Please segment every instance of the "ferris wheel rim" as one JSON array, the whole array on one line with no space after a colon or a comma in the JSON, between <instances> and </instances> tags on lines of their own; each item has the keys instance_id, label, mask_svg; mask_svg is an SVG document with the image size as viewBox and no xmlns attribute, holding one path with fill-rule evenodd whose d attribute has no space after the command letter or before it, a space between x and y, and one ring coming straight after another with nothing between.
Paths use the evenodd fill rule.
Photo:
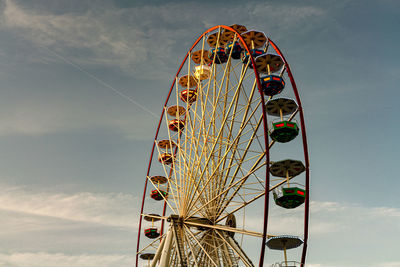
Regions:
<instances>
[{"instance_id":1,"label":"ferris wheel rim","mask_svg":"<svg viewBox=\"0 0 400 267\"><path fill-rule=\"evenodd\" d=\"M206 34L215 30L223 28L231 31L237 34L238 37L241 41L244 47L250 55L251 64L255 65L255 58L251 55L249 47L236 30L228 26L222 25L217 25L207 30L202 34L198 38L186 54L175 76L170 89L166 98L157 128L152 148L147 172L147 176L149 176L155 149L157 140L162 122L165 115L164 110L167 106L179 74L180 74L182 69L190 54L195 47ZM263 238L262 244L264 244L267 237L268 208L269 206L269 177L270 173L269 170L270 162L268 136L268 123L265 108L265 101L263 91L262 93L260 82L260 77L256 67L253 70L262 101L262 107L264 132L266 155L266 182L264 198L264 215ZM278 47L268 38L268 42L272 45L277 52L283 59L287 68L287 72L293 87L299 107L300 114L303 140L303 146L307 147L307 143L305 137L305 130L303 112L298 94L297 88L288 64ZM309 188L308 190L309 182L309 171L308 150L306 150L307 157L305 157L306 165L306 186L307 190L306 208L307 212L306 216L307 228L305 232L302 259L302 263L305 258L305 253L307 245L308 229L308 222ZM143 211L148 182L146 178L139 223L139 227L137 249L139 252L139 245ZM265 252L265 246L261 245L260 262L259 266L263 266L263 260ZM136 266L138 263L138 254L136 254ZM166 202L164 205L163 215L165 214Z\"/></svg>"}]
</instances>

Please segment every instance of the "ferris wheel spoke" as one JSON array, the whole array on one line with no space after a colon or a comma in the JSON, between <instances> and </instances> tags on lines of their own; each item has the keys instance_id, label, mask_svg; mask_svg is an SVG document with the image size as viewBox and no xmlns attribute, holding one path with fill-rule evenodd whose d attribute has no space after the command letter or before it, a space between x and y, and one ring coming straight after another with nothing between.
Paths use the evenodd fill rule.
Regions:
<instances>
[{"instance_id":1,"label":"ferris wheel spoke","mask_svg":"<svg viewBox=\"0 0 400 267\"><path fill-rule=\"evenodd\" d=\"M171 168L167 171L164 164L162 164L165 172L166 176L170 178L168 183L170 187L176 207L179 211L181 209L182 203L180 203L179 193L182 188L182 180L177 177L176 167L174 166L180 166L180 164L176 164L176 149L173 154L172 151L172 140L171 133L168 129L168 135L170 142L171 151L172 159ZM166 123L168 123L167 115L167 111L166 108L164 108ZM179 130L178 132L178 144L180 144L179 140L180 136ZM157 145L158 152L160 155L160 151ZM179 150L179 145L175 148ZM175 187L176 193L175 195L174 189Z\"/></svg>"},{"instance_id":2,"label":"ferris wheel spoke","mask_svg":"<svg viewBox=\"0 0 400 267\"><path fill-rule=\"evenodd\" d=\"M213 201L222 196L228 191L233 188L237 185L243 183L252 173L252 172L256 171L266 165L265 164L265 163L257 166L253 166L250 170L245 176L231 184L223 191L212 199L210 200L206 203L199 207L195 209L191 210L191 213L189 213L188 217L192 216L198 212L198 211L203 209L205 206L209 204ZM226 207L224 207L218 214L216 222L218 222L222 220L223 219L219 218L220 215ZM259 161L261 161L263 157L262 155L260 158L259 156ZM225 215L224 219L226 217Z\"/></svg>"},{"instance_id":3,"label":"ferris wheel spoke","mask_svg":"<svg viewBox=\"0 0 400 267\"><path fill-rule=\"evenodd\" d=\"M249 149L241 149L237 148L236 151L239 157L235 157L234 160L235 164L232 164L231 168L236 167L236 170L239 170L240 174L245 175L244 171L247 172L249 171L241 165L245 163L250 163L259 158L259 156L265 154L262 152L256 151L252 151ZM235 174L231 176L229 176L233 179L237 176L237 172L235 170ZM251 140L256 138L253 137ZM248 154L253 154L251 155L246 155ZM255 175L255 173L252 174Z\"/></svg>"},{"instance_id":4,"label":"ferris wheel spoke","mask_svg":"<svg viewBox=\"0 0 400 267\"><path fill-rule=\"evenodd\" d=\"M243 163L244 159L248 152L248 149L251 145L253 141L257 131L256 132L256 128L253 132L252 136L250 137L247 145L245 149L243 154L238 161L238 165L239 164L236 168L228 185L228 186L233 183L236 176L239 171L240 169L241 171L241 166ZM229 163L229 166L231 166L235 158L234 155L233 155ZM258 124L257 126L257 130L260 125L261 125L262 119L261 117ZM227 179L229 174L229 173L231 169L232 168L228 168L226 176ZM226 182L226 180L224 183L225 186ZM233 193L232 197L232 199L234 195ZM243 184L245 182L244 180ZM240 189L240 188L241 187L237 188ZM229 192L228 190L227 194ZM225 197L221 198L224 199L224 198ZM235 152L237 151L236 149ZM262 155L264 154L263 152Z\"/></svg>"},{"instance_id":5,"label":"ferris wheel spoke","mask_svg":"<svg viewBox=\"0 0 400 267\"><path fill-rule=\"evenodd\" d=\"M193 171L193 167L187 166L187 170L185 172L188 182L186 185L186 189L187 189L185 197L185 199L186 201L188 197L188 195L192 192L193 192L192 190L196 182L195 175L196 177L196 173ZM189 155L189 158L191 158L193 162L200 162L197 164L202 164L199 158L198 158L195 154L193 159L193 156ZM198 187L195 187L195 192L199 193L198 191ZM188 155L182 155L184 158L184 156L188 157ZM201 181L196 181L199 183L203 182ZM196 139L194 142L198 142Z\"/></svg>"},{"instance_id":6,"label":"ferris wheel spoke","mask_svg":"<svg viewBox=\"0 0 400 267\"><path fill-rule=\"evenodd\" d=\"M223 198L226 198L228 193L231 188L235 188L234 192L229 196L228 200L224 201L224 203L221 203L221 207L219 210L218 216L220 216L225 209L226 209L230 202L233 198L238 192L240 188L244 185L250 175L251 175L259 169L264 166L265 166L265 163L261 163L261 160L264 158L265 154L261 154L257 160L250 169L248 173L242 178L236 181L237 182L232 182L234 181L232 178L230 184L225 191L226 193ZM218 221L220 220L219 218Z\"/></svg>"},{"instance_id":7,"label":"ferris wheel spoke","mask_svg":"<svg viewBox=\"0 0 400 267\"><path fill-rule=\"evenodd\" d=\"M186 158L188 161L183 172L183 174L186 177L185 190L186 193L184 198L186 203L192 188L193 181L192 176L192 168L190 167L194 162L198 161L198 157L197 156L198 152L197 148L199 147L200 142L197 137L196 139L195 132L194 130L193 130L189 140L190 140L190 145L188 145L188 141L185 142L185 147L187 146L191 147L189 153L185 152L179 155L185 160ZM193 146L195 149L196 147L195 151L192 151ZM189 138L187 134L185 138Z\"/></svg>"},{"instance_id":8,"label":"ferris wheel spoke","mask_svg":"<svg viewBox=\"0 0 400 267\"><path fill-rule=\"evenodd\" d=\"M206 116L205 115L207 110L205 106L206 103L203 101L203 97L200 97L201 101L201 106L202 114L200 122L200 129L198 132L198 139L200 143L201 138L207 139L208 134L209 136L210 129L210 125L207 125L208 127L206 131L206 124L205 120ZM195 159L197 163L199 163L203 162L199 159L201 158L203 153L204 153L205 146L202 146L200 154L198 150L196 150L195 155L198 157ZM206 92L206 97L208 100L208 95L210 92L210 87L209 85ZM215 113L215 107L212 112L214 115ZM196 169L194 173L198 172L197 171ZM197 148L200 146L196 146ZM193 135L195 135L194 132ZM204 143L206 143L205 140ZM210 81L209 84L210 85Z\"/></svg>"},{"instance_id":9,"label":"ferris wheel spoke","mask_svg":"<svg viewBox=\"0 0 400 267\"><path fill-rule=\"evenodd\" d=\"M201 135L202 134L202 130L198 131L199 135ZM205 114L204 113L202 117L204 117ZM214 110L211 112L215 113ZM205 125L204 122L203 125ZM205 121L204 119L203 122ZM207 97L207 96L206 95L206 97ZM203 136L204 136L205 135L203 135Z\"/></svg>"},{"instance_id":10,"label":"ferris wheel spoke","mask_svg":"<svg viewBox=\"0 0 400 267\"><path fill-rule=\"evenodd\" d=\"M207 166L211 159L212 154L217 144L215 141L212 145L211 150L205 161L205 167L201 172L199 179L200 180L202 179ZM222 132L222 127L218 132L218 134L215 139L216 141L219 138ZM228 109L228 113L231 110L233 102L231 102ZM195 173L198 171L200 165L199 164L196 166ZM235 100L238 96L238 90L235 94L234 98ZM222 124L225 124L227 117L225 116L223 121ZM204 153L204 148L207 146L203 146L201 157ZM200 184L197 184L195 188L197 192L198 185ZM193 196L190 201L191 202L193 202ZM207 138L208 136L208 132L206 137ZM207 183L204 184L208 184L208 182ZM202 187L205 188L205 186ZM209 181L210 179L207 180ZM215 108L214 109L215 111Z\"/></svg>"},{"instance_id":11,"label":"ferris wheel spoke","mask_svg":"<svg viewBox=\"0 0 400 267\"><path fill-rule=\"evenodd\" d=\"M228 99L228 92L230 81L231 80L227 79L225 87L225 93L223 96L223 107L221 107L221 116L224 117L226 116L226 110ZM237 100L233 108L233 114L235 113L237 105ZM228 61L227 67L230 73L230 57ZM220 158L221 156L222 150L221 148L218 152L218 157L216 158ZM223 133L222 136L219 141L220 143L220 148L222 145L222 139L224 135ZM228 77L230 76L229 74Z\"/></svg>"},{"instance_id":12,"label":"ferris wheel spoke","mask_svg":"<svg viewBox=\"0 0 400 267\"><path fill-rule=\"evenodd\" d=\"M226 152L223 158L227 157L226 156L226 154L227 156L229 151L226 151ZM239 133L237 138L241 135ZM217 165L219 166L221 162ZM232 147L231 145L230 150ZM235 143L234 141L233 143ZM242 129L243 129L243 128L242 127Z\"/></svg>"},{"instance_id":13,"label":"ferris wheel spoke","mask_svg":"<svg viewBox=\"0 0 400 267\"><path fill-rule=\"evenodd\" d=\"M186 166L187 172L186 177L190 176L190 172L189 174L190 168L187 167L189 166ZM182 170L181 172L181 176L180 174L181 180L185 181L188 179L185 179L185 175L182 175ZM188 156L184 155L183 154L183 159L184 159ZM185 137L187 140L187 134L186 132L186 137ZM191 140L194 140L194 138L191 138ZM189 147L193 147L193 144L192 145ZM199 161L197 162L202 162L200 161ZM187 133L187 128L186 131ZM194 147L198 147L196 146L195 146ZM185 169L185 166L183 166L184 167ZM184 203L183 205L185 205ZM194 134L194 131L193 132Z\"/></svg>"},{"instance_id":14,"label":"ferris wheel spoke","mask_svg":"<svg viewBox=\"0 0 400 267\"><path fill-rule=\"evenodd\" d=\"M170 176L174 176L175 182L177 186L177 196L176 196L178 204L179 204L178 208L181 212L183 206L182 199L183 198L179 197L183 188L184 179L182 178L185 176L179 174L186 163L185 161L179 163L183 163L181 164L177 164L177 162L176 155L180 153L181 148L179 144L181 144L181 140L183 132L181 129L181 127L177 127L177 142L178 144L172 157L171 171ZM168 129L169 138L171 139L170 130ZM176 116L179 121L180 119L177 112ZM165 114L165 118L167 119L167 114ZM165 113L167 113L166 107L165 109ZM179 148L178 153L177 152L177 148L178 150ZM168 123L168 120L165 122ZM178 166L178 168L175 167Z\"/></svg>"},{"instance_id":15,"label":"ferris wheel spoke","mask_svg":"<svg viewBox=\"0 0 400 267\"><path fill-rule=\"evenodd\" d=\"M216 224L206 224L193 221L186 221L183 223L187 226L198 227L200 227L204 229L206 228L212 230L220 230L226 232L236 233L245 235L257 237L261 237L262 235L262 233L260 232L252 231L244 229L235 228L224 225Z\"/></svg>"},{"instance_id":16,"label":"ferris wheel spoke","mask_svg":"<svg viewBox=\"0 0 400 267\"><path fill-rule=\"evenodd\" d=\"M253 98L254 91L253 89L249 97L248 98L244 89L243 92L242 90L245 100L246 101L251 103ZM257 101L257 99L253 100L256 101L257 104L254 103L255 107L253 109L253 105L248 105L251 112L256 111L261 103L261 100ZM256 120L253 125L253 123L249 123L249 124L253 130L253 131L258 132L258 130L259 122L258 124ZM257 141L260 148L263 148L262 141L261 143L257 135L254 136L257 138ZM254 125L257 125L257 129L254 128ZM253 120L255 120L255 118L256 117L252 116Z\"/></svg>"},{"instance_id":17,"label":"ferris wheel spoke","mask_svg":"<svg viewBox=\"0 0 400 267\"><path fill-rule=\"evenodd\" d=\"M184 154L180 153L180 158L184 163L181 169L180 177L183 184L182 187L183 185L184 190L186 190L186 185L187 181L186 177L190 177L188 172L191 158L190 157L188 158L185 156L187 151L188 137L188 128L186 124L186 126L183 132L185 136L183 137L185 138L184 145ZM188 54L188 75L191 75L191 70L190 66L191 62L191 51L189 51ZM189 120L190 122L190 117L189 106L187 106L186 111L185 119L185 123L188 124L187 121ZM183 202L182 205L182 209L181 211L183 212L185 205L185 201L186 201L185 197L181 198ZM176 89L177 95L177 102L179 102L178 99L178 88ZM188 146L192 149L194 144ZM203 48L205 39L203 37ZM189 90L189 83L186 89ZM185 160L188 159L188 161Z\"/></svg>"},{"instance_id":18,"label":"ferris wheel spoke","mask_svg":"<svg viewBox=\"0 0 400 267\"><path fill-rule=\"evenodd\" d=\"M242 209L256 200L265 195L265 192L262 192L246 202L247 203L244 203L238 207L231 211L230 212L230 213L234 213ZM285 179L274 185L270 187L269 191L272 191L282 185L286 183L287 183L287 179ZM229 214L227 214L222 216L215 222L218 222L226 218ZM293 179L295 177L290 177L289 180Z\"/></svg>"},{"instance_id":19,"label":"ferris wheel spoke","mask_svg":"<svg viewBox=\"0 0 400 267\"><path fill-rule=\"evenodd\" d=\"M244 128L246 124L246 119L250 105L247 105L246 107L243 115L241 124L240 129ZM233 119L235 118L232 118L231 127L230 126L230 131L229 135L231 136L231 130L233 126L235 120ZM254 82L251 95L253 95L255 88L255 82ZM236 142L239 142L240 140L240 136L238 135L239 137ZM223 166L225 165L225 161L223 165Z\"/></svg>"},{"instance_id":20,"label":"ferris wheel spoke","mask_svg":"<svg viewBox=\"0 0 400 267\"><path fill-rule=\"evenodd\" d=\"M237 143L233 148L235 153L232 153L229 158L230 158L229 164L226 169L226 173L224 175L225 177L222 188L225 188L226 183L229 177L231 177L231 183L232 183L237 174L240 169L241 172L242 168L242 164L248 162L250 162L254 159L250 157L246 159L245 158L246 154L250 151L246 150L251 144L251 143L254 138L254 132L253 131L253 135L247 140L245 141L248 143L246 148L245 149L239 149ZM236 166L236 169L233 175L230 175L230 171ZM244 152L242 156L240 156L240 151L243 150L243 153ZM235 154L239 154L239 158L235 155ZM257 153L257 155L259 154L261 153Z\"/></svg>"},{"instance_id":21,"label":"ferris wheel spoke","mask_svg":"<svg viewBox=\"0 0 400 267\"><path fill-rule=\"evenodd\" d=\"M247 113L249 106L248 104L243 116L242 121L240 128L241 129L245 127L244 123L247 116ZM229 130L229 134L228 138L231 138L232 134L232 131L234 123L234 118L232 118L231 124ZM240 138L239 134L236 139L238 140L232 143L236 144L239 143L240 139ZM223 163L222 168L224 169L226 162L226 158L227 160L226 156L223 161ZM234 152L231 154L233 154L229 163L228 166L230 166L232 162L232 158L234 157ZM255 82L252 89L252 93L254 92L255 86ZM232 147L232 145L229 149L229 147L226 147L226 151L228 149L230 150ZM229 170L228 171L226 176L227 178L229 174ZM226 179L222 184L224 185L226 183ZM237 112L233 113L236 114L236 113ZM235 108L236 110L236 105Z\"/></svg>"}]
</instances>

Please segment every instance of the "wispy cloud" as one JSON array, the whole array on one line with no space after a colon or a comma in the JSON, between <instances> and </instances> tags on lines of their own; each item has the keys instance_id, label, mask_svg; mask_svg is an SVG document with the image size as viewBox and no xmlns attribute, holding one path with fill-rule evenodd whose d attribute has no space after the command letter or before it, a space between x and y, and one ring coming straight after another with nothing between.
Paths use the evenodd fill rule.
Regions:
<instances>
[{"instance_id":1,"label":"wispy cloud","mask_svg":"<svg viewBox=\"0 0 400 267\"><path fill-rule=\"evenodd\" d=\"M59 49L73 48L88 49L95 54L86 58L86 63L95 63L109 65L119 61L121 66L128 66L134 63L146 60L147 51L146 47L140 41L140 37L137 42L130 43L126 37L120 34L120 30L107 27L107 24L96 19L96 14L91 13L83 14L61 14L63 15L44 14L39 11L33 11L24 9L11 0L5 0L6 5L3 12L3 25L6 27L20 30L22 35L27 39L39 45L50 46L55 46ZM118 12L111 15L118 16ZM134 30L131 34L135 35Z\"/></svg>"},{"instance_id":2,"label":"wispy cloud","mask_svg":"<svg viewBox=\"0 0 400 267\"><path fill-rule=\"evenodd\" d=\"M334 202L326 202L312 201L310 207L311 218L310 221L310 236L320 236L338 233L345 235L355 230L358 232L376 230L382 230L385 224L389 223L394 226L400 225L400 209L391 207L366 207L344 203ZM270 209L268 226L270 234L291 234L303 236L303 222L304 216L302 208L291 210L286 210L272 205ZM258 229L262 222L260 217L250 217L246 219L246 226L254 230ZM353 229L355 224L359 225L359 229ZM371 227L376 227L376 229L368 229Z\"/></svg>"},{"instance_id":3,"label":"wispy cloud","mask_svg":"<svg viewBox=\"0 0 400 267\"><path fill-rule=\"evenodd\" d=\"M42 10L28 10L11 0L6 0L2 18L3 28L11 29L36 45L48 47L79 64L118 67L123 71L141 73L145 79L147 72L142 70L149 64L161 66L165 64L164 59L169 57L171 47L175 42L176 35L181 35L180 31L172 32L165 31L161 23L160 27L151 26L154 17L161 19L166 17L161 14L148 15L155 10L146 7L125 9L110 8L106 10L96 10L83 13L49 14ZM153 77L155 71L146 77ZM165 11L155 11L160 14ZM134 24L130 19L135 18Z\"/></svg>"},{"instance_id":4,"label":"wispy cloud","mask_svg":"<svg viewBox=\"0 0 400 267\"><path fill-rule=\"evenodd\" d=\"M334 264L330 264L322 263L324 264L318 263L307 263L307 267L361 267L365 266L372 267L399 267L400 265L400 261L398 262L372 262L360 264L354 263L344 263Z\"/></svg>"},{"instance_id":5,"label":"wispy cloud","mask_svg":"<svg viewBox=\"0 0 400 267\"><path fill-rule=\"evenodd\" d=\"M97 225L103 227L119 229L126 229L134 235L137 230L138 207L139 199L129 194L111 193L106 194L85 192L72 194L48 192L35 192L20 188L12 188L3 186L0 192L0 212L5 222L0 233L5 238L11 243L15 242L14 238L23 239L31 238L28 243L38 237L34 233L39 231L42 245L39 252L13 251L8 254L4 253L0 255L0 262L12 266L25 266L23 261L46 262L51 266L55 266L54 262L59 261L70 265L81 266L104 266L95 264L95 259L103 259L105 266L128 266L132 259L132 253L129 257L124 254L100 255L92 254L94 250L87 250L89 244L101 239L101 236L88 236L82 235L88 225ZM351 246L365 247L364 253L370 249L374 249L374 244L380 245L382 241L387 246L397 246L390 237L400 235L400 209L392 207L366 207L334 202L312 202L311 209L310 232L310 259L319 259L314 254L327 247L336 251L343 249L343 237L351 237ZM269 234L293 234L302 236L302 217L301 210L287 211L273 206L270 213ZM46 244L54 243L54 236L46 234L54 231L59 232L64 241L56 247L73 246L77 242L86 244L80 250L84 252L91 251L86 254L73 255L59 254L47 251ZM372 257L363 256L363 262L373 262L374 266L398 266L396 259L385 254L386 262L382 262ZM327 258L325 262L319 263L314 261L312 266L358 266L351 262L344 262L339 259L335 260ZM257 218L247 217L246 220L250 226L262 222ZM370 248L364 246L373 235L374 241ZM61 222L69 222L70 226L61 225L59 230L56 226ZM67 235L76 235L75 240L69 240ZM108 234L107 239L109 244L113 235ZM325 243L329 239L329 245L323 246L318 242ZM355 252L355 258L362 257ZM83 236L77 241L77 236Z\"/></svg>"},{"instance_id":6,"label":"wispy cloud","mask_svg":"<svg viewBox=\"0 0 400 267\"><path fill-rule=\"evenodd\" d=\"M124 227L134 229L137 227L138 210L137 211L138 200L135 196L121 193L92 193L86 192L71 194L43 192L34 192L18 188L8 188L2 187L0 190L0 210L5 211L21 213L34 216L42 216L71 221L100 224L105 226Z\"/></svg>"},{"instance_id":7,"label":"wispy cloud","mask_svg":"<svg viewBox=\"0 0 400 267\"><path fill-rule=\"evenodd\" d=\"M42 252L38 253L14 253L8 254L0 253L0 266L19 266L42 267L54 267L52 266L67 267L74 266L87 267L98 266L96 267L121 266L133 266L134 262L134 257L131 255L124 255L112 254L108 255L104 254L96 254L70 255L59 253L51 253Z\"/></svg>"},{"instance_id":8,"label":"wispy cloud","mask_svg":"<svg viewBox=\"0 0 400 267\"><path fill-rule=\"evenodd\" d=\"M186 51L194 40L204 29L221 23L230 24L241 22L245 24L251 21L258 20L266 23L270 29L275 28L279 31L292 26L299 27L304 24L308 24L307 19L321 16L325 13L321 8L310 6L291 6L279 4L255 5L251 3L246 3L224 6L224 18L221 22L220 7L215 7L215 3L205 3L201 5L189 2L169 3L155 6L145 5L123 9L111 6L106 9L94 9L80 13L72 13L54 14L41 10L29 10L18 4L13 0L7 0L3 11L2 26L13 30L37 45L49 47L77 63L118 67L129 72L140 73L144 77L156 76L159 71L169 67L175 70L177 66L169 66L169 62L175 62L184 56ZM146 72L152 69L151 76ZM248 25L249 29L254 26Z\"/></svg>"},{"instance_id":9,"label":"wispy cloud","mask_svg":"<svg viewBox=\"0 0 400 267\"><path fill-rule=\"evenodd\" d=\"M400 265L400 261L394 261L392 262L385 262L381 263L378 265L376 266L381 267L399 267Z\"/></svg>"}]
</instances>

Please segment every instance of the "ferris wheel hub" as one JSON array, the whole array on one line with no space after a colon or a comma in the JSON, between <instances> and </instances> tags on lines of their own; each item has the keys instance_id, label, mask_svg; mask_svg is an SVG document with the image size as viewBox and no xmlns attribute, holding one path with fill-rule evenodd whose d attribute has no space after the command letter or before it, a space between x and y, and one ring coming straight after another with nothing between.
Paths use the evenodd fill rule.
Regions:
<instances>
[{"instance_id":1,"label":"ferris wheel hub","mask_svg":"<svg viewBox=\"0 0 400 267\"><path fill-rule=\"evenodd\" d=\"M197 225L192 225L195 227L199 230L205 230L210 228L206 227L208 225L214 225L214 224L210 219L202 217L194 217L194 216L187 218L185 218L176 214L171 214L167 219L168 222L177 223L181 225L182 225L186 222L189 223L189 227L191 223ZM203 224L204 226L204 227L202 226Z\"/></svg>"}]
</instances>

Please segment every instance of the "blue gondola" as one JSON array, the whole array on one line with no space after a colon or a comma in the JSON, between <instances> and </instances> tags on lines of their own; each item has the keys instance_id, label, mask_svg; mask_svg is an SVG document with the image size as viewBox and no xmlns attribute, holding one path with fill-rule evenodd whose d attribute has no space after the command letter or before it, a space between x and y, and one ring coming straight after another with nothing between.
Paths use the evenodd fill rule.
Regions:
<instances>
[{"instance_id":1,"label":"blue gondola","mask_svg":"<svg viewBox=\"0 0 400 267\"><path fill-rule=\"evenodd\" d=\"M285 86L285 82L284 82L283 78L277 75L268 75L261 78L261 84L263 92L268 96L273 96L277 94L281 93Z\"/></svg>"},{"instance_id":2,"label":"blue gondola","mask_svg":"<svg viewBox=\"0 0 400 267\"><path fill-rule=\"evenodd\" d=\"M260 49L251 49L250 52L253 58L255 59L256 57L261 55L264 54L264 51ZM243 64L247 64L247 63L249 59L249 54L245 48L242 52L241 57ZM250 61L249 66L251 68L253 68L252 64Z\"/></svg>"},{"instance_id":3,"label":"blue gondola","mask_svg":"<svg viewBox=\"0 0 400 267\"><path fill-rule=\"evenodd\" d=\"M222 47L218 47L217 49L213 48L209 51L209 58L212 60L214 60L214 56L216 52L215 60L215 63L218 64L222 64L227 62L228 56L226 53L224 48Z\"/></svg>"},{"instance_id":4,"label":"blue gondola","mask_svg":"<svg viewBox=\"0 0 400 267\"><path fill-rule=\"evenodd\" d=\"M231 57L234 59L240 59L243 49L238 41L234 41L236 42L228 42L226 46L226 53L228 56L231 52ZM232 50L232 52L230 51Z\"/></svg>"}]
</instances>

